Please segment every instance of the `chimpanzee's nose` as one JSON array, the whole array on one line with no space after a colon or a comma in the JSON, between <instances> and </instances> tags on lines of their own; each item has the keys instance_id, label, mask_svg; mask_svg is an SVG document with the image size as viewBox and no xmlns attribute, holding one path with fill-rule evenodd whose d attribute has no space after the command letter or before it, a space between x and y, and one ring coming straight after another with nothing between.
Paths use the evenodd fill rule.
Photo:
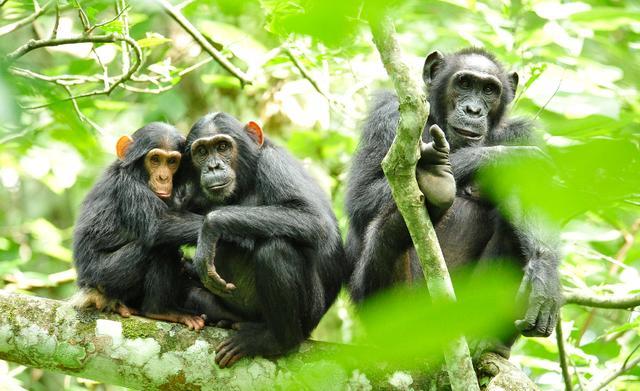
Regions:
<instances>
[{"instance_id":1,"label":"chimpanzee's nose","mask_svg":"<svg viewBox=\"0 0 640 391\"><path fill-rule=\"evenodd\" d=\"M159 180L162 182L166 182L169 178L168 179L168 175L164 174L160 174L159 176Z\"/></svg>"},{"instance_id":2,"label":"chimpanzee's nose","mask_svg":"<svg viewBox=\"0 0 640 391\"><path fill-rule=\"evenodd\" d=\"M208 167L209 171L213 171L221 168L221 163L218 161L214 162L208 163Z\"/></svg>"},{"instance_id":3,"label":"chimpanzee's nose","mask_svg":"<svg viewBox=\"0 0 640 391\"><path fill-rule=\"evenodd\" d=\"M465 107L465 111L468 115L473 116L479 116L481 113L481 109L479 106L473 105L466 105Z\"/></svg>"}]
</instances>

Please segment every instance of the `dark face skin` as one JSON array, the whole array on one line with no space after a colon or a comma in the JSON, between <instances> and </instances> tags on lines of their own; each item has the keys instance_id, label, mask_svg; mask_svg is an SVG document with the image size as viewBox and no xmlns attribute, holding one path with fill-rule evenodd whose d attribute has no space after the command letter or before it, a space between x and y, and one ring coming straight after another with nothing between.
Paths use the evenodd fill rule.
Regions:
<instances>
[{"instance_id":1,"label":"dark face skin","mask_svg":"<svg viewBox=\"0 0 640 391\"><path fill-rule=\"evenodd\" d=\"M217 134L217 135L197 139L192 145L191 150L191 155L194 166L200 171L200 184L203 191L212 201L217 202L223 201L233 194L236 187L236 173L237 146L234 140L231 136L224 134Z\"/></svg>"},{"instance_id":2,"label":"dark face skin","mask_svg":"<svg viewBox=\"0 0 640 391\"><path fill-rule=\"evenodd\" d=\"M498 110L501 103L501 96L503 92L503 86L499 78L499 69L492 61L482 55L470 54L463 56L461 69L453 74L447 87L449 100L447 104L446 123L446 133L452 146L472 145L481 142L488 133L489 125L489 117Z\"/></svg>"}]
</instances>

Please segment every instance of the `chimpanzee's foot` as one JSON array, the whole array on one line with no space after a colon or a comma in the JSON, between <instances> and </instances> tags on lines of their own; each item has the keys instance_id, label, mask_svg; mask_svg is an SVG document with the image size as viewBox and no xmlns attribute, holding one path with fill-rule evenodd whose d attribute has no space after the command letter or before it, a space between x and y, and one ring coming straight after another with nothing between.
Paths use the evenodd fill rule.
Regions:
<instances>
[{"instance_id":1,"label":"chimpanzee's foot","mask_svg":"<svg viewBox=\"0 0 640 391\"><path fill-rule=\"evenodd\" d=\"M238 331L220 343L216 349L216 355L215 362L222 368L229 367L244 357L249 357L257 355L268 356L272 356L284 353L285 351L276 340L272 332L268 329L264 323L241 322L233 324L233 329Z\"/></svg>"},{"instance_id":2,"label":"chimpanzee's foot","mask_svg":"<svg viewBox=\"0 0 640 391\"><path fill-rule=\"evenodd\" d=\"M486 339L476 340L471 343L471 348L474 359L478 359L483 353L488 352L492 352L497 354L509 360L511 349L506 343L495 338L484 338Z\"/></svg>"},{"instance_id":3,"label":"chimpanzee's foot","mask_svg":"<svg viewBox=\"0 0 640 391\"><path fill-rule=\"evenodd\" d=\"M188 290L187 298L184 304L184 308L188 311L195 313L202 313L207 324L222 328L231 328L234 323L243 321L242 317L235 314L230 311L221 303L217 297L210 292L200 287L194 287Z\"/></svg>"},{"instance_id":4,"label":"chimpanzee's foot","mask_svg":"<svg viewBox=\"0 0 640 391\"><path fill-rule=\"evenodd\" d=\"M177 313L155 314L146 313L142 316L153 319L166 321L183 324L187 326L189 330L193 330L198 331L203 329L205 325L205 321L202 316L196 315Z\"/></svg>"}]
</instances>

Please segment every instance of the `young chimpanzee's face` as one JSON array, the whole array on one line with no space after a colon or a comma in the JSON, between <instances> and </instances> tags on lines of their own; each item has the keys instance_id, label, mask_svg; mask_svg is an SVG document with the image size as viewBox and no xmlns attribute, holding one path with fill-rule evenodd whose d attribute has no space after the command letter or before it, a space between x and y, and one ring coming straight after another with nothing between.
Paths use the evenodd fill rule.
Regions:
<instances>
[{"instance_id":1,"label":"young chimpanzee's face","mask_svg":"<svg viewBox=\"0 0 640 391\"><path fill-rule=\"evenodd\" d=\"M181 158L180 152L167 150L158 148L154 148L147 153L144 159L144 166L149 176L148 184L150 189L159 197L163 199L167 199L171 197L173 188L173 177L179 166Z\"/></svg>"},{"instance_id":2,"label":"young chimpanzee's face","mask_svg":"<svg viewBox=\"0 0 640 391\"><path fill-rule=\"evenodd\" d=\"M154 122L138 130L131 136L124 136L119 139L116 146L117 153L122 163L122 167L133 175L147 182L149 189L161 199L166 200L172 196L173 188L173 178L179 167L181 159L180 151L184 144L184 139L174 127L167 124Z\"/></svg>"}]
</instances>

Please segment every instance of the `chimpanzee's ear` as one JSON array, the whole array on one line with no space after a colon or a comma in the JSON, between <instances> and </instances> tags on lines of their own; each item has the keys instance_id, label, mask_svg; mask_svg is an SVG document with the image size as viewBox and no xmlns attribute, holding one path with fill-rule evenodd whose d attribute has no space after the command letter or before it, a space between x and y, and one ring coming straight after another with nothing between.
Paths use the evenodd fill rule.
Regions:
<instances>
[{"instance_id":1,"label":"chimpanzee's ear","mask_svg":"<svg viewBox=\"0 0 640 391\"><path fill-rule=\"evenodd\" d=\"M244 128L247 133L254 138L259 148L262 146L264 141L264 137L262 129L257 123L253 121L249 121L245 126Z\"/></svg>"},{"instance_id":2,"label":"chimpanzee's ear","mask_svg":"<svg viewBox=\"0 0 640 391\"><path fill-rule=\"evenodd\" d=\"M130 136L124 135L126 136L121 136L118 140L116 144L116 149L117 155L120 160L123 160L129 147L130 147L133 142L133 140Z\"/></svg>"},{"instance_id":3,"label":"chimpanzee's ear","mask_svg":"<svg viewBox=\"0 0 640 391\"><path fill-rule=\"evenodd\" d=\"M441 52L436 50L429 54L426 58L423 68L423 79L426 85L429 86L435 77L436 74L440 69L444 62L444 57Z\"/></svg>"}]
</instances>

